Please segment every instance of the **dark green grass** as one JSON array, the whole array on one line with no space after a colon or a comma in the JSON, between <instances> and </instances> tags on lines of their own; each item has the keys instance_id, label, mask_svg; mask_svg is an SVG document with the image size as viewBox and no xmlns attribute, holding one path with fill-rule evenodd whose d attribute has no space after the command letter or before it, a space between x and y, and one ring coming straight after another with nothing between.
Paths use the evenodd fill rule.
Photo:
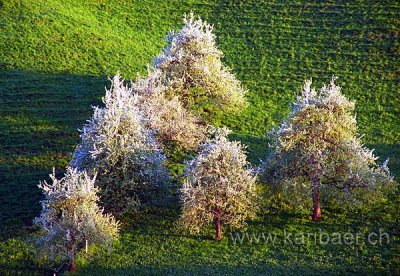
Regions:
<instances>
[{"instance_id":1,"label":"dark green grass","mask_svg":"<svg viewBox=\"0 0 400 276\"><path fill-rule=\"evenodd\" d=\"M247 229L239 232L225 228L225 237L220 243L211 239L213 232L211 228L200 236L189 235L179 231L174 223L177 217L177 208L157 209L147 214L145 219L137 219L134 224L126 223L120 239L109 249L90 246L88 253L81 252L77 257L78 274L87 275L116 275L205 274L209 275L232 274L277 274L281 275L318 274L396 274L400 272L399 245L399 230L396 224L399 220L399 214L387 209L386 215L377 215L381 210L365 209L363 214L357 213L337 214L332 210L324 210L325 220L318 223L312 223L306 214L287 213L283 212L273 213L266 213L257 220L250 223ZM41 274L51 272L45 264L35 259L27 245L19 239L11 239L0 245L0 262L6 274L18 271ZM351 233L360 238L356 241L341 244L317 242L326 239L319 233L325 233L329 235ZM383 238L381 243L374 244L367 241L369 233L374 232L379 233L380 229L390 235L389 244ZM301 241L293 237L302 233L316 235L316 244L312 236ZM276 237L274 241L262 238L271 235ZM239 238L246 234L240 244ZM383 204L380 208L386 208Z\"/></svg>"},{"instance_id":2,"label":"dark green grass","mask_svg":"<svg viewBox=\"0 0 400 276\"><path fill-rule=\"evenodd\" d=\"M336 75L345 95L355 101L360 132L366 134L363 139L367 146L374 148L381 161L390 157L389 167L395 175L400 175L400 67L400 4L395 1L192 1L132 1L12 0L0 2L0 229L0 236L4 240L14 237L21 239L31 231L31 220L39 213L41 194L36 185L55 167L62 173L79 138L77 130L91 115L90 105L100 104L108 78L118 72L128 79L134 78L137 72L145 74L146 66L165 44L163 40L169 29L179 29L183 13L193 11L214 25L219 48L226 54L224 59L247 89L250 106L239 115L217 118L217 124L231 127L234 131L231 138L243 141L249 148L249 158L255 166L264 157L268 142L264 134L280 122L288 112L288 105L300 89L305 78L313 78L317 87L329 81L332 74ZM105 262L106 252L94 253L93 259L82 257L80 264L84 272L126 274L203 272L211 274L217 270L229 273L310 272L314 266L317 273L332 272L387 272L399 266L399 253L398 242L388 247L351 250L335 247L320 248L311 246L306 248L255 246L233 249L228 240L218 243L202 238L168 235L173 218L163 224L163 214L156 216L156 224L136 223L134 230L125 230L122 241L111 254L112 258ZM6 271L26 269L31 272L39 267L24 250L22 245L12 245L13 239L1 244L0 259L7 260ZM301 231L308 227L320 227L288 214L275 214L251 226L254 231L282 230L284 226L297 227ZM356 221L338 215L321 223L328 228L337 222L340 231L345 231L346 225L371 224L375 220L370 217ZM398 205L389 202L382 213L398 214ZM385 229L398 229L398 221L390 219L383 224ZM148 229L165 234L157 236L148 233Z\"/></svg>"}]
</instances>

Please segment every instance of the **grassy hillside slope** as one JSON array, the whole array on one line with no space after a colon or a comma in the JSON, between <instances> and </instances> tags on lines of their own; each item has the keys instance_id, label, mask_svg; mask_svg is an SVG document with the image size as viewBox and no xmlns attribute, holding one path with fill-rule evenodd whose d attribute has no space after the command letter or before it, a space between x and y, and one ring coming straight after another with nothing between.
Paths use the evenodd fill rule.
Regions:
<instances>
[{"instance_id":1,"label":"grassy hillside slope","mask_svg":"<svg viewBox=\"0 0 400 276\"><path fill-rule=\"evenodd\" d=\"M316 87L329 81L332 74L336 75L345 95L356 102L357 116L361 133L365 133L364 141L383 159L390 158L389 166L396 175L400 175L400 16L400 3L396 1L244 1L158 1L92 0L84 1L62 0L0 0L0 225L0 236L6 238L23 233L30 227L32 218L39 213L41 195L36 186L39 180L46 179L52 167L63 169L70 159L70 155L79 139L77 130L91 114L91 105L99 105L108 77L118 72L128 79L134 78L137 72L145 74L146 66L165 44L163 40L169 29L180 29L183 14L191 10L214 25L219 47L225 54L224 60L233 70L248 90L249 108L240 115L220 118L218 124L230 126L235 131L231 138L241 140L249 146L249 158L255 164L263 157L266 146L265 133L280 122L287 113L289 104L300 89L305 78L313 78ZM341 263L342 259L330 259L322 269L329 269L331 262Z\"/></svg>"}]
</instances>

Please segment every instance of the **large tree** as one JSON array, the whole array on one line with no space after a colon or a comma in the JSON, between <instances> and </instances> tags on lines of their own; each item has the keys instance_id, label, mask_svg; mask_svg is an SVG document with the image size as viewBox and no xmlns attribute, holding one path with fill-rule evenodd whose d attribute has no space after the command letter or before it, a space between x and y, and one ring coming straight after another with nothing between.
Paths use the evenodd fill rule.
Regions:
<instances>
[{"instance_id":1,"label":"large tree","mask_svg":"<svg viewBox=\"0 0 400 276\"><path fill-rule=\"evenodd\" d=\"M236 112L247 105L244 97L246 92L241 85L240 81L236 79L228 67L224 66L221 60L223 53L217 48L215 40L216 36L212 33L213 27L199 18L195 19L192 13L189 17L184 16L184 26L177 32L170 32L166 39L168 44L159 56L155 58L152 69L153 73L151 77L159 79L165 87L165 93L168 98L172 98L176 96L181 100L184 107L193 111L203 119L208 121L217 113L222 110L224 112Z\"/></svg>"},{"instance_id":2,"label":"large tree","mask_svg":"<svg viewBox=\"0 0 400 276\"><path fill-rule=\"evenodd\" d=\"M321 218L320 196L322 189L327 193L342 191L342 195L350 199L355 195L354 191L365 190L374 190L379 189L380 185L391 181L386 161L382 166L378 166L375 161L377 159L370 150L363 146L357 133L356 117L354 115L355 104L347 99L341 92L340 87L336 85L334 77L329 85L322 87L318 92L311 88L311 81L306 81L303 91L292 105L289 117L281 125L270 132L272 152L262 169L264 178L275 186L285 186L286 191L304 187L312 193L313 207L312 219L317 220Z\"/></svg>"},{"instance_id":3,"label":"large tree","mask_svg":"<svg viewBox=\"0 0 400 276\"><path fill-rule=\"evenodd\" d=\"M241 84L231 72L229 68L223 65L221 60L223 53L217 48L212 26L199 18L195 19L193 13L188 17L184 17L184 26L177 32L171 31L166 40L168 44L154 60L149 69L146 77L138 77L133 83L133 91L139 95L144 113L148 118L149 125L155 132L159 140L167 147L172 143L187 150L198 150L198 145L205 141L208 134L207 124L212 123L215 115L222 113L238 112L246 106L245 91Z\"/></svg>"},{"instance_id":4,"label":"large tree","mask_svg":"<svg viewBox=\"0 0 400 276\"><path fill-rule=\"evenodd\" d=\"M94 113L92 117L83 128L81 135L82 142L77 146L71 165L81 171L85 170L92 175L97 174L96 184L100 189L101 201L106 210L115 214L121 214L135 210L140 203L149 199L156 189L168 180L168 173L164 165L165 157L153 131L147 127L146 119L138 105L138 95L132 92L132 88L128 87L117 74L112 81L112 85L103 99L104 107L94 107Z\"/></svg>"},{"instance_id":5,"label":"large tree","mask_svg":"<svg viewBox=\"0 0 400 276\"><path fill-rule=\"evenodd\" d=\"M57 179L54 172L50 176L53 183L42 182L39 186L43 191L45 198L42 202L42 211L39 217L35 218L34 224L40 226L41 231L37 241L44 253L51 258L61 257L61 259L70 261L70 270L75 271L75 254L87 243L108 243L118 237L119 226L117 221L113 217L103 214L102 210L98 205L99 199L97 195L98 189L94 186L95 180L95 176L91 177L85 172L78 172L76 169L68 168L64 178Z\"/></svg>"},{"instance_id":6,"label":"large tree","mask_svg":"<svg viewBox=\"0 0 400 276\"><path fill-rule=\"evenodd\" d=\"M180 222L182 226L192 232L198 232L205 226L214 222L215 228L215 239L218 240L222 239L222 225L225 224L235 227L242 227L245 223L246 219L254 218L256 211L256 196L255 177L249 168L249 164L246 160L244 148L239 142L232 142L228 140L226 136L228 132L223 129L217 132L214 138L201 145L201 150L198 156L188 163L186 172L187 180L181 190L181 196L183 203L183 208Z\"/></svg>"}]
</instances>

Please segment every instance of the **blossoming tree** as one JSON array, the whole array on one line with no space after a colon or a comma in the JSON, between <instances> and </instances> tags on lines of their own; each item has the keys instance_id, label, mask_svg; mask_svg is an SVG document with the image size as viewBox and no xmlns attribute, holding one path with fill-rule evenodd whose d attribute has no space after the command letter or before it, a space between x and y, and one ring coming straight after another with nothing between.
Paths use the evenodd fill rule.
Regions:
<instances>
[{"instance_id":1,"label":"blossoming tree","mask_svg":"<svg viewBox=\"0 0 400 276\"><path fill-rule=\"evenodd\" d=\"M104 108L95 107L93 116L84 127L81 134L81 142L77 147L72 162L72 166L81 170L85 170L92 175L98 174L96 185L100 188L101 200L106 210L116 214L124 213L134 210L142 200L147 199L155 189L168 180L168 173L164 165L165 157L158 142L155 138L152 130L147 128L144 116L138 106L138 95L132 92L132 88L126 86L118 74L112 81L112 85L103 99L105 106Z\"/></svg>"},{"instance_id":2,"label":"blossoming tree","mask_svg":"<svg viewBox=\"0 0 400 276\"><path fill-rule=\"evenodd\" d=\"M225 112L235 112L247 105L244 97L246 92L241 85L241 84L230 71L221 61L223 54L217 47L215 41L215 35L212 33L213 27L206 22L201 20L200 18L196 20L192 14L188 17L184 16L184 26L178 33L170 32L166 39L168 44L159 56L155 58L152 69L156 72L153 76L158 77L166 88L165 94L168 98L172 98L176 96L182 101L184 107L189 109L195 111L196 115L201 115L203 119L210 119L217 111L222 109Z\"/></svg>"},{"instance_id":3,"label":"blossoming tree","mask_svg":"<svg viewBox=\"0 0 400 276\"><path fill-rule=\"evenodd\" d=\"M312 219L317 220L321 218L320 195L321 188L328 194L337 190L341 191L351 199L353 192L360 189L365 190L379 189L380 185L391 181L386 161L380 168L375 162L376 158L373 153L362 145L357 133L356 119L353 114L355 105L342 94L333 77L329 85L322 87L320 91L311 90L311 81L306 81L303 92L297 98L291 107L291 111L288 118L278 127L270 132L272 154L262 167L263 175L267 181L275 185L285 185L289 191L303 185L310 188L313 201L313 210Z\"/></svg>"},{"instance_id":4,"label":"blossoming tree","mask_svg":"<svg viewBox=\"0 0 400 276\"><path fill-rule=\"evenodd\" d=\"M91 177L85 172L78 172L76 169L68 168L65 176L61 179L57 179L54 172L50 176L52 180L52 184L43 181L39 186L43 191L45 198L42 202L42 211L39 217L35 218L34 224L40 226L42 231L40 237L36 240L40 246L50 258L60 257L70 261L70 271L75 271L75 256L84 243L108 243L118 237L119 225L117 221L111 216L103 214L102 210L98 205L99 198L96 194L99 190L94 186L95 176Z\"/></svg>"},{"instance_id":5,"label":"blossoming tree","mask_svg":"<svg viewBox=\"0 0 400 276\"><path fill-rule=\"evenodd\" d=\"M246 106L245 91L240 83L230 71L228 67L224 66L221 60L223 53L216 47L215 36L212 32L212 26L190 14L189 18L184 16L184 26L176 33L172 31L166 38L168 44L163 50L161 54L154 59L153 64L149 68L147 77L143 78L139 77L133 84L133 89L140 97L143 102L142 106L150 127L156 133L158 138L164 145L172 143L189 150L198 150L198 146L208 137L207 124L211 122L213 116L222 111L226 113L239 111Z\"/></svg>"},{"instance_id":6,"label":"blossoming tree","mask_svg":"<svg viewBox=\"0 0 400 276\"><path fill-rule=\"evenodd\" d=\"M255 218L256 209L256 188L255 184L256 178L250 169L245 168L249 166L244 151L244 147L238 142L232 142L227 139L228 130L222 129L217 132L215 138L209 140L205 143L201 145L201 150L198 156L188 163L186 172L187 180L181 190L181 196L183 203L183 208L180 222L182 226L192 232L198 232L204 227L214 221L216 234L215 233L215 240L222 240L222 225L225 224L235 227L240 227L244 225L246 219Z\"/></svg>"}]
</instances>

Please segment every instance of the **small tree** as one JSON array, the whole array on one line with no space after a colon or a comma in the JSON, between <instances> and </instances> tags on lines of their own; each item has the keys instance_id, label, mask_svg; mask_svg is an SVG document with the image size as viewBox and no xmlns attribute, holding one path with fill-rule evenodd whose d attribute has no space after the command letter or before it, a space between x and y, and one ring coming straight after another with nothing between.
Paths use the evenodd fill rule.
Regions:
<instances>
[{"instance_id":1,"label":"small tree","mask_svg":"<svg viewBox=\"0 0 400 276\"><path fill-rule=\"evenodd\" d=\"M72 167L87 171L92 175L98 173L96 185L100 187L101 201L106 210L116 214L125 213L134 210L140 203L149 199L155 190L168 180L168 174L164 165L165 157L162 153L160 146L154 135L153 131L146 127L146 119L138 105L138 95L134 93L131 88L123 84L123 80L118 75L113 78L111 87L103 99L105 108L94 107L94 113L92 117L84 127L81 136L82 141L77 147L72 162Z\"/></svg>"},{"instance_id":2,"label":"small tree","mask_svg":"<svg viewBox=\"0 0 400 276\"><path fill-rule=\"evenodd\" d=\"M215 36L212 32L213 27L200 19L195 20L192 13L189 18L184 17L184 27L177 33L171 32L166 39L168 44L160 55L154 61L152 70L156 72L151 76L159 79L166 88L165 93L169 99L177 96L182 102L184 107L195 111L197 115L201 114L204 119L208 119L222 109L225 112L234 112L239 110L246 105L244 96L245 92L240 83L230 71L228 67L224 66L221 61L223 54L216 46L215 40Z\"/></svg>"},{"instance_id":3,"label":"small tree","mask_svg":"<svg viewBox=\"0 0 400 276\"><path fill-rule=\"evenodd\" d=\"M198 156L188 163L186 174L188 178L181 190L181 196L183 203L183 208L180 220L182 226L192 232L198 232L205 226L214 221L216 234L215 235L215 240L222 240L222 225L225 224L235 227L242 227L245 223L245 219L255 218L256 207L255 200L256 196L255 177L250 169L245 169L249 164L246 160L246 156L244 152L244 147L238 142L230 142L226 136L229 133L225 130L221 130L216 133L216 137L201 145L201 151Z\"/></svg>"},{"instance_id":4,"label":"small tree","mask_svg":"<svg viewBox=\"0 0 400 276\"><path fill-rule=\"evenodd\" d=\"M341 94L339 86L335 85L333 78L329 86L325 86L318 92L310 88L312 81L306 81L303 92L292 105L289 117L282 125L270 132L272 154L262 168L264 176L271 184L286 185L286 190L299 189L303 186L311 188L313 203L313 220L321 219L320 198L321 188L328 194L338 189L350 198L355 195L355 191L360 189L369 191L379 189L380 184L390 182L391 178L385 162L380 168L375 163L376 158L371 151L364 147L357 136L356 118L352 114L354 110L354 103L348 100Z\"/></svg>"},{"instance_id":5,"label":"small tree","mask_svg":"<svg viewBox=\"0 0 400 276\"><path fill-rule=\"evenodd\" d=\"M117 221L113 217L104 214L97 204L99 199L97 195L98 189L94 187L95 177L91 177L85 172L79 172L75 169L68 168L65 176L59 180L56 177L54 171L50 176L53 183L49 184L44 181L39 186L43 191L45 198L42 202L42 211L39 217L35 218L34 224L39 226L42 230L42 235L37 240L38 243L51 258L60 257L70 261L70 271L75 271L75 255L85 243L108 243L118 237L119 226Z\"/></svg>"}]
</instances>

